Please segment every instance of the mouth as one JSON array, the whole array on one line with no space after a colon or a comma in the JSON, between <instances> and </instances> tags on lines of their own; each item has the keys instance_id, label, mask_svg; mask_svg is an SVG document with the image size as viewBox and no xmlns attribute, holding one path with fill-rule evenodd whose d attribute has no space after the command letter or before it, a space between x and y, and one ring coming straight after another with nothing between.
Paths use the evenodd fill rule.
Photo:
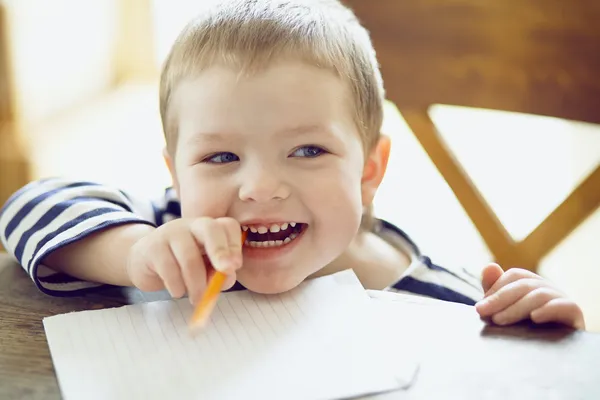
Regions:
<instances>
[{"instance_id":1,"label":"mouth","mask_svg":"<svg viewBox=\"0 0 600 400\"><path fill-rule=\"evenodd\" d=\"M286 222L282 223L273 223L268 225L255 224L257 225L242 225L242 230L248 233L244 244L245 247L258 248L276 248L286 246L298 238L307 228L309 224L292 222Z\"/></svg>"}]
</instances>

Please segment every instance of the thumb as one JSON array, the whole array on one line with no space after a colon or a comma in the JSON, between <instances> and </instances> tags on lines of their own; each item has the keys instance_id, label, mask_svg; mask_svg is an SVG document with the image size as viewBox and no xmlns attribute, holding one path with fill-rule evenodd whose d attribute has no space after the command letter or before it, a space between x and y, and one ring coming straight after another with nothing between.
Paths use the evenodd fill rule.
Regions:
<instances>
[{"instance_id":1,"label":"thumb","mask_svg":"<svg viewBox=\"0 0 600 400\"><path fill-rule=\"evenodd\" d=\"M222 289L223 291L228 290L233 287L237 280L236 275L236 271L229 271L225 276L225 280ZM216 271L209 260L208 256L203 255L203 259L206 267L207 277L207 285L212 278Z\"/></svg>"},{"instance_id":2,"label":"thumb","mask_svg":"<svg viewBox=\"0 0 600 400\"><path fill-rule=\"evenodd\" d=\"M491 263L485 267L482 271L481 277L482 285L485 294L487 293L497 280L503 275L504 271L499 265L495 263Z\"/></svg>"},{"instance_id":3,"label":"thumb","mask_svg":"<svg viewBox=\"0 0 600 400\"><path fill-rule=\"evenodd\" d=\"M236 271L234 270L235 271L231 271L226 275L226 279L224 283L223 290L228 290L232 288L235 284L237 280ZM247 231L243 231L241 234L241 245L243 248L248 233ZM243 256L240 254L242 258L243 261ZM241 250L240 248L240 252L241 254Z\"/></svg>"}]
</instances>

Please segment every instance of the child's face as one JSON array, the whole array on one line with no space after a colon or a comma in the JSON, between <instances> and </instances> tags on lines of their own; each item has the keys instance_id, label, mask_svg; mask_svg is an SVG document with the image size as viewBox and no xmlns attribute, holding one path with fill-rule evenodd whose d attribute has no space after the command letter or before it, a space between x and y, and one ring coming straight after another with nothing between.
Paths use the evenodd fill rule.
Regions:
<instances>
[{"instance_id":1,"label":"child's face","mask_svg":"<svg viewBox=\"0 0 600 400\"><path fill-rule=\"evenodd\" d=\"M172 97L171 109L179 130L176 156L171 167L175 186L179 193L183 217L233 217L243 226L249 226L248 242L243 251L243 268L238 271L237 279L249 289L257 292L272 293L289 290L336 258L346 249L359 229L363 208L361 185L365 156L359 135L354 124L349 89L329 71L297 62L279 62L252 76L241 76L239 71L222 66L216 66L204 72L197 78L180 83ZM260 234L270 228L270 234Z\"/></svg>"}]
</instances>

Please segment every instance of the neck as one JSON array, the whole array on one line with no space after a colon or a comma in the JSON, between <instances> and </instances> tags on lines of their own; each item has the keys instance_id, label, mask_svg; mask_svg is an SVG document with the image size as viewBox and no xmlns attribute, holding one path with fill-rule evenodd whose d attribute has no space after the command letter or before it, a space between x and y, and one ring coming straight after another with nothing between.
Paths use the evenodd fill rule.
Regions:
<instances>
[{"instance_id":1,"label":"neck","mask_svg":"<svg viewBox=\"0 0 600 400\"><path fill-rule=\"evenodd\" d=\"M321 276L328 275L348 269L353 269L363 286L367 289L379 290L384 289L397 281L408 267L411 261L410 256L391 245L378 236L370 232L359 232L346 250L337 258L329 264L311 276L311 278Z\"/></svg>"}]
</instances>

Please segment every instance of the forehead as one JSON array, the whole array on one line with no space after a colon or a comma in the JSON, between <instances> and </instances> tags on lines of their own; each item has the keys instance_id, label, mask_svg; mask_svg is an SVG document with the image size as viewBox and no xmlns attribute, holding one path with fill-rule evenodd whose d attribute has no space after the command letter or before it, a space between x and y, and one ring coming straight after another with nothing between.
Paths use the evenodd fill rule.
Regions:
<instances>
[{"instance_id":1,"label":"forehead","mask_svg":"<svg viewBox=\"0 0 600 400\"><path fill-rule=\"evenodd\" d=\"M245 73L236 68L221 64L217 64L195 75L180 81L173 93L170 113L176 124L180 135L196 131L200 129L210 131L271 130L280 130L283 125L316 125L334 122L343 123L352 123L354 115L352 104L352 97L347 84L331 71L300 62L286 62L282 61L249 73Z\"/></svg>"}]
</instances>

